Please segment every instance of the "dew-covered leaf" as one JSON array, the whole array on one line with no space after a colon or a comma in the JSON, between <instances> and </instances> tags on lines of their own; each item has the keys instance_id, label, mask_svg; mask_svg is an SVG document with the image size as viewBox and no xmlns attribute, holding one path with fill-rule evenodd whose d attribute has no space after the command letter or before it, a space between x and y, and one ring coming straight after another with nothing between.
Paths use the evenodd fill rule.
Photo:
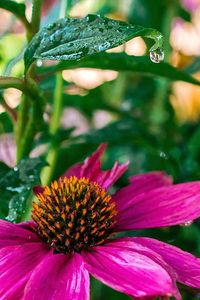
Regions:
<instances>
[{"instance_id":1,"label":"dew-covered leaf","mask_svg":"<svg viewBox=\"0 0 200 300\"><path fill-rule=\"evenodd\" d=\"M1 172L0 187L0 193L1 197L0 204L0 214L1 218L5 218L12 222L19 222L22 216L25 212L26 207L30 194L31 196L33 186L40 184L40 174L41 168L45 165L44 161L38 158L22 160L17 166L12 169L6 170Z\"/></svg>"},{"instance_id":2,"label":"dew-covered leaf","mask_svg":"<svg viewBox=\"0 0 200 300\"><path fill-rule=\"evenodd\" d=\"M15 15L20 18L25 18L25 8L26 8L24 4L22 3L18 3L14 1L10 0L0 0L0 8L4 9L8 11L9 11Z\"/></svg>"},{"instance_id":3,"label":"dew-covered leaf","mask_svg":"<svg viewBox=\"0 0 200 300\"><path fill-rule=\"evenodd\" d=\"M117 46L137 36L143 36L155 40L155 44L151 47L150 52L162 47L163 42L163 38L161 33L154 29L144 27L136 25L132 25L125 22L111 19L97 15L89 15L81 19L69 18L64 18L57 21L40 30L33 38L25 52L24 58L25 62L25 70L27 70L31 63L36 59L65 60L77 60L106 50Z\"/></svg>"}]
</instances>

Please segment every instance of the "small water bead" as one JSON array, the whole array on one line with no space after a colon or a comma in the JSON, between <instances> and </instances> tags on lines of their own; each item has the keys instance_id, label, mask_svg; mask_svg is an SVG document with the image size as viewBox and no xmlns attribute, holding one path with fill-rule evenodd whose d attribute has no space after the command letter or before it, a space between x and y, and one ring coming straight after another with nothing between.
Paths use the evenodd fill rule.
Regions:
<instances>
[{"instance_id":1,"label":"small water bead","mask_svg":"<svg viewBox=\"0 0 200 300\"><path fill-rule=\"evenodd\" d=\"M43 63L44 62L40 59L39 58L36 62L36 66L38 67L42 67Z\"/></svg>"},{"instance_id":2,"label":"small water bead","mask_svg":"<svg viewBox=\"0 0 200 300\"><path fill-rule=\"evenodd\" d=\"M183 227L188 227L192 225L193 223L193 221L188 221L180 225Z\"/></svg>"},{"instance_id":3,"label":"small water bead","mask_svg":"<svg viewBox=\"0 0 200 300\"><path fill-rule=\"evenodd\" d=\"M154 51L150 51L150 58L153 63L159 63L164 60L164 51L160 48L159 48Z\"/></svg>"}]
</instances>

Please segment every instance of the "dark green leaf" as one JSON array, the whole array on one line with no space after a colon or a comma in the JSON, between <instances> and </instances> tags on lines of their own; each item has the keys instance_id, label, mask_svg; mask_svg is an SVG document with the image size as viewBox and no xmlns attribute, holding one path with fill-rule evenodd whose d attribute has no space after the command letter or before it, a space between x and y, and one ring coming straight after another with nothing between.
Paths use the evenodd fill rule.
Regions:
<instances>
[{"instance_id":1,"label":"dark green leaf","mask_svg":"<svg viewBox=\"0 0 200 300\"><path fill-rule=\"evenodd\" d=\"M42 72L52 73L58 71L67 69L80 68L90 68L109 69L119 71L128 71L135 72L143 74L160 76L169 79L173 81L179 80L198 85L200 85L200 82L188 74L182 71L175 68L167 63L162 62L158 64L152 63L148 57L142 57L130 56L124 53L103 53L96 55L91 58L85 58L80 61L64 61L54 66L49 67L43 70Z\"/></svg>"},{"instance_id":2,"label":"dark green leaf","mask_svg":"<svg viewBox=\"0 0 200 300\"><path fill-rule=\"evenodd\" d=\"M62 60L75 60L95 54L120 45L136 36L144 36L155 40L155 45L149 50L153 51L162 46L163 40L161 33L153 29L135 25L131 25L125 22L110 19L96 15L89 15L80 19L67 18L61 19L54 23L50 24L34 36L27 49L24 56L25 64L25 69L27 70L31 63L37 58L41 59Z\"/></svg>"},{"instance_id":3,"label":"dark green leaf","mask_svg":"<svg viewBox=\"0 0 200 300\"><path fill-rule=\"evenodd\" d=\"M22 3L18 3L14 1L8 0L0 0L0 8L2 8L9 11L15 15L20 18L25 18L25 8L26 8L24 4Z\"/></svg>"},{"instance_id":4,"label":"dark green leaf","mask_svg":"<svg viewBox=\"0 0 200 300\"><path fill-rule=\"evenodd\" d=\"M46 164L42 160L38 158L33 158L35 159L30 159L22 160L15 168L5 171L3 175L1 174L4 172L1 172L0 186L1 202L0 209L0 213L1 217L5 218L10 221L15 222L19 222L22 216L25 212L26 207L28 199L32 192L32 188L36 185L40 183L40 174L41 168Z\"/></svg>"}]
</instances>

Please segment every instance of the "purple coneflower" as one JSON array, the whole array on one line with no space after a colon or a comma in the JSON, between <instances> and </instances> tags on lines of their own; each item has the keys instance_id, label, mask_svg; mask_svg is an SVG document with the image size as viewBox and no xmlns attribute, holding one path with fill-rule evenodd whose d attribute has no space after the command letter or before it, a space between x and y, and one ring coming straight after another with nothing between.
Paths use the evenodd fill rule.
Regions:
<instances>
[{"instance_id":1,"label":"purple coneflower","mask_svg":"<svg viewBox=\"0 0 200 300\"><path fill-rule=\"evenodd\" d=\"M176 286L176 281L194 287L200 288L200 259L175 247L151 238L133 237L112 238L114 233L129 230L168 226L179 224L193 220L200 215L200 182L195 182L173 185L170 177L161 172L152 172L131 177L129 186L121 189L113 195L109 194L108 190L127 168L128 164L115 164L111 170L101 171L100 158L105 148L104 143L87 159L81 164L77 164L69 169L58 181L54 181L50 187L36 188L38 201L33 204L32 221L15 225L5 221L0 221L0 299L47 300L84 300L89 299L89 273L93 276L112 288L129 295L135 299L153 299L157 296L167 299L172 296L179 300L181 297Z\"/></svg>"}]
</instances>

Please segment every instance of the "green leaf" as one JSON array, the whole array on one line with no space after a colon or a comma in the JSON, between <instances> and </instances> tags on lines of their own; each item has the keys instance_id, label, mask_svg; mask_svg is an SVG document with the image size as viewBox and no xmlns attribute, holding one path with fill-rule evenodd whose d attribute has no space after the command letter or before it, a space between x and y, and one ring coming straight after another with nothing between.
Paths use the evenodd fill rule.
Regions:
<instances>
[{"instance_id":1,"label":"green leaf","mask_svg":"<svg viewBox=\"0 0 200 300\"><path fill-rule=\"evenodd\" d=\"M29 198L32 193L32 188L40 183L40 172L42 168L45 164L42 160L38 158L33 158L35 159L30 159L22 160L15 168L7 170L6 172L1 171L0 188L1 199L0 208L0 215L1 217L13 222L18 222L21 220L22 216L25 212L26 206Z\"/></svg>"},{"instance_id":2,"label":"green leaf","mask_svg":"<svg viewBox=\"0 0 200 300\"><path fill-rule=\"evenodd\" d=\"M163 38L161 33L154 29L141 27L143 26L132 25L125 22L109 19L105 17L97 15L89 15L80 19L67 18L61 19L54 23L50 24L37 33L29 44L24 56L25 64L25 72L35 59L67 60L77 60L106 50L117 46L137 36L141 36L148 37L155 40L155 44L151 47L150 51L154 51L158 48L162 48Z\"/></svg>"},{"instance_id":3,"label":"green leaf","mask_svg":"<svg viewBox=\"0 0 200 300\"><path fill-rule=\"evenodd\" d=\"M41 70L42 75L46 73L48 74L63 70L69 69L80 68L90 68L109 69L119 71L128 71L135 72L147 75L154 75L166 78L172 81L176 81L177 80L186 82L198 85L200 85L200 82L188 74L180 70L179 70L167 63L162 62L158 64L151 62L148 57L142 57L130 56L124 53L102 53L89 58L85 58L80 61L63 61L56 65Z\"/></svg>"},{"instance_id":4,"label":"green leaf","mask_svg":"<svg viewBox=\"0 0 200 300\"><path fill-rule=\"evenodd\" d=\"M21 19L25 18L25 4L21 3L18 3L14 1L8 0L0 0L0 8L2 8L9 11L15 15L19 18Z\"/></svg>"}]
</instances>

